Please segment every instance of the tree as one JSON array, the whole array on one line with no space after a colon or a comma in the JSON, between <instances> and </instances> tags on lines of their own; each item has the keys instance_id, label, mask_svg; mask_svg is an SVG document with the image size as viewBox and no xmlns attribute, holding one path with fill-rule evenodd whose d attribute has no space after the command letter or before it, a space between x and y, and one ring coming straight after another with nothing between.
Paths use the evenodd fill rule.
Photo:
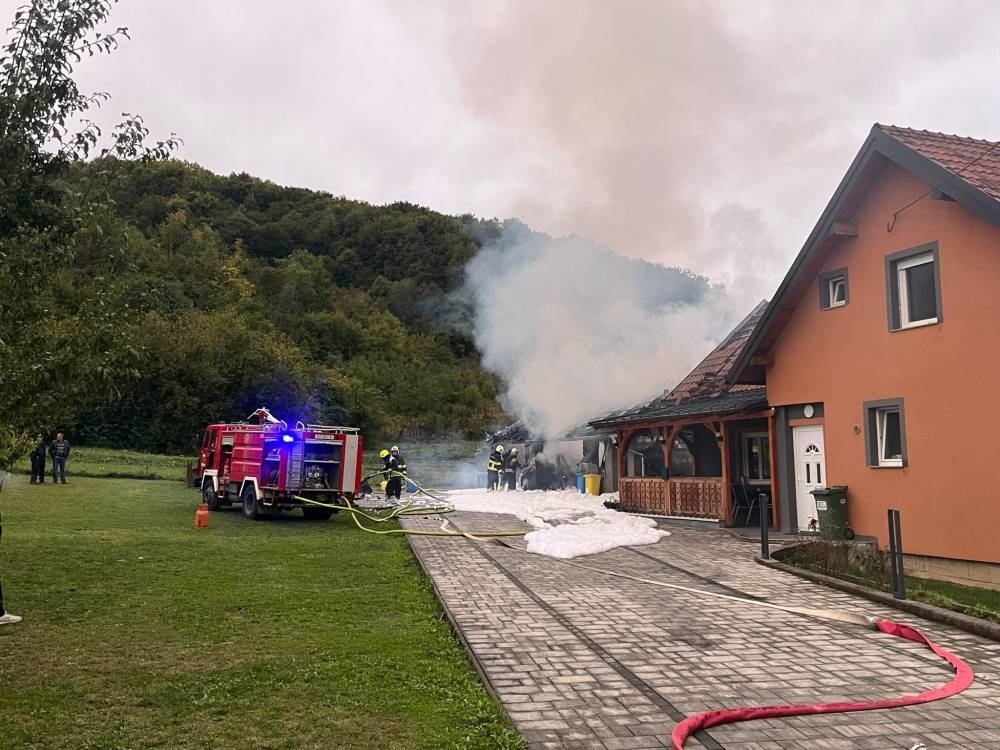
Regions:
<instances>
[{"instance_id":1,"label":"tree","mask_svg":"<svg viewBox=\"0 0 1000 750\"><path fill-rule=\"evenodd\" d=\"M116 213L107 193L116 162L162 159L180 144L176 136L148 144L148 131L139 116L126 114L101 152L109 168L93 171L85 182L67 180L71 164L85 160L102 143L101 129L86 117L89 111L109 99L106 93L83 94L72 78L74 65L86 56L113 51L128 34L123 27L107 33L97 30L107 19L114 4L109 0L35 0L17 10L0 61L0 390L8 400L0 420L0 433L13 461L31 434L72 417L73 404L88 398L114 396L123 382L136 374L137 351L130 340L132 310L117 279L128 262L128 226ZM80 286L75 281L89 277L91 283Z\"/></svg>"}]
</instances>

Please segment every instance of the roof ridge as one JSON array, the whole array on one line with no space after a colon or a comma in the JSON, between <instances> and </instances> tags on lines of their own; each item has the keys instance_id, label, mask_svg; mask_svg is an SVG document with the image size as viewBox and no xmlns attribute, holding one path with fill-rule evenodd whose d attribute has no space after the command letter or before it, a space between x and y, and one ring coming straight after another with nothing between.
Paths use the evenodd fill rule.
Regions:
<instances>
[{"instance_id":1,"label":"roof ridge","mask_svg":"<svg viewBox=\"0 0 1000 750\"><path fill-rule=\"evenodd\" d=\"M993 145L999 141L988 139L930 130L926 129L919 129L903 126L879 123L875 123L876 127L891 135L893 131L901 131L907 133L929 136L934 136L949 139L987 144Z\"/></svg>"}]
</instances>

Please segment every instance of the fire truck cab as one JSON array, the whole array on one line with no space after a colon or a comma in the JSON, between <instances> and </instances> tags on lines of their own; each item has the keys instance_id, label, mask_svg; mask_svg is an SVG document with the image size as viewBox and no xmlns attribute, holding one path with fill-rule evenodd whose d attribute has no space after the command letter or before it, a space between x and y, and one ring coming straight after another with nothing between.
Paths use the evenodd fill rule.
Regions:
<instances>
[{"instance_id":1,"label":"fire truck cab","mask_svg":"<svg viewBox=\"0 0 1000 750\"><path fill-rule=\"evenodd\" d=\"M297 423L291 427L276 418L264 407L250 416L259 422L221 423L209 425L203 434L199 457L193 472L193 484L201 490L204 501L212 511L239 502L244 517L255 520L269 512L301 508L307 518L328 519L335 510L309 505L296 498L303 497L334 505L342 498L352 499L361 494L361 484L363 440L357 428Z\"/></svg>"}]
</instances>

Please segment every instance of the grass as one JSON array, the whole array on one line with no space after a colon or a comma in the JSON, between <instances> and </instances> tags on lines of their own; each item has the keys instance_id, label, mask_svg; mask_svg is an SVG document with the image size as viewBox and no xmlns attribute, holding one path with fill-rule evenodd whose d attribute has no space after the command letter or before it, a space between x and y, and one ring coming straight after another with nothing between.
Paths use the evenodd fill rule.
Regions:
<instances>
[{"instance_id":1,"label":"grass","mask_svg":"<svg viewBox=\"0 0 1000 750\"><path fill-rule=\"evenodd\" d=\"M892 585L886 556L882 553L873 553L854 560L849 559L847 545L824 542L812 542L787 549L779 558L784 563L883 591L891 591ZM960 585L944 581L906 576L906 590L908 598L994 622L1000 624L1000 591Z\"/></svg>"},{"instance_id":2,"label":"grass","mask_svg":"<svg viewBox=\"0 0 1000 750\"><path fill-rule=\"evenodd\" d=\"M8 609L26 617L21 625L0 628L0 748L111 750L210 748L324 749L519 748L522 743L483 688L442 614L404 539L375 537L359 531L344 513L327 522L308 522L295 513L254 524L233 512L213 513L208 531L192 528L198 494L181 483L72 478L68 485L33 487L17 476L0 495L6 529L0 552Z\"/></svg>"},{"instance_id":3,"label":"grass","mask_svg":"<svg viewBox=\"0 0 1000 750\"><path fill-rule=\"evenodd\" d=\"M909 598L991 621L1000 624L1000 591L961 585L939 580L907 577L907 594Z\"/></svg>"},{"instance_id":4,"label":"grass","mask_svg":"<svg viewBox=\"0 0 1000 750\"><path fill-rule=\"evenodd\" d=\"M101 477L184 480L187 462L196 460L197 452L192 450L191 455L163 455L116 449L81 446L74 446L67 467L69 474L82 477ZM405 454L419 475L424 486L431 487L450 478L457 462L470 459L476 445L468 442L445 442L407 444ZM376 447L364 451L363 470L365 476L383 467ZM30 475L30 460L26 457L14 466L18 474ZM46 470L47 481L51 479L51 459L47 458Z\"/></svg>"},{"instance_id":5,"label":"grass","mask_svg":"<svg viewBox=\"0 0 1000 750\"><path fill-rule=\"evenodd\" d=\"M74 446L67 464L68 474L81 477L126 477L148 479L170 479L183 480L186 474L186 464L193 457L163 455L124 450L92 447ZM26 474L30 474L30 460L26 458L15 464L15 472ZM51 482L51 459L48 458L46 468L46 480Z\"/></svg>"}]
</instances>

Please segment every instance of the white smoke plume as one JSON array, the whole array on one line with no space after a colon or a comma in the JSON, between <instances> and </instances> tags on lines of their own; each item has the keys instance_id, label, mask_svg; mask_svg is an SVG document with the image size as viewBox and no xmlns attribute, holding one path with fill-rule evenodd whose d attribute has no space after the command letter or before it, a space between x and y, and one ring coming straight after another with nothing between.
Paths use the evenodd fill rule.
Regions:
<instances>
[{"instance_id":1,"label":"white smoke plume","mask_svg":"<svg viewBox=\"0 0 1000 750\"><path fill-rule=\"evenodd\" d=\"M749 310L707 279L684 270L620 256L608 248L578 237L555 239L531 231L518 222L507 221L500 239L486 245L466 266L466 290L475 305L474 338L483 356L483 365L501 377L508 387L501 400L507 411L526 421L535 433L547 438L560 437L568 430L609 411L637 404L676 384Z\"/></svg>"}]
</instances>

